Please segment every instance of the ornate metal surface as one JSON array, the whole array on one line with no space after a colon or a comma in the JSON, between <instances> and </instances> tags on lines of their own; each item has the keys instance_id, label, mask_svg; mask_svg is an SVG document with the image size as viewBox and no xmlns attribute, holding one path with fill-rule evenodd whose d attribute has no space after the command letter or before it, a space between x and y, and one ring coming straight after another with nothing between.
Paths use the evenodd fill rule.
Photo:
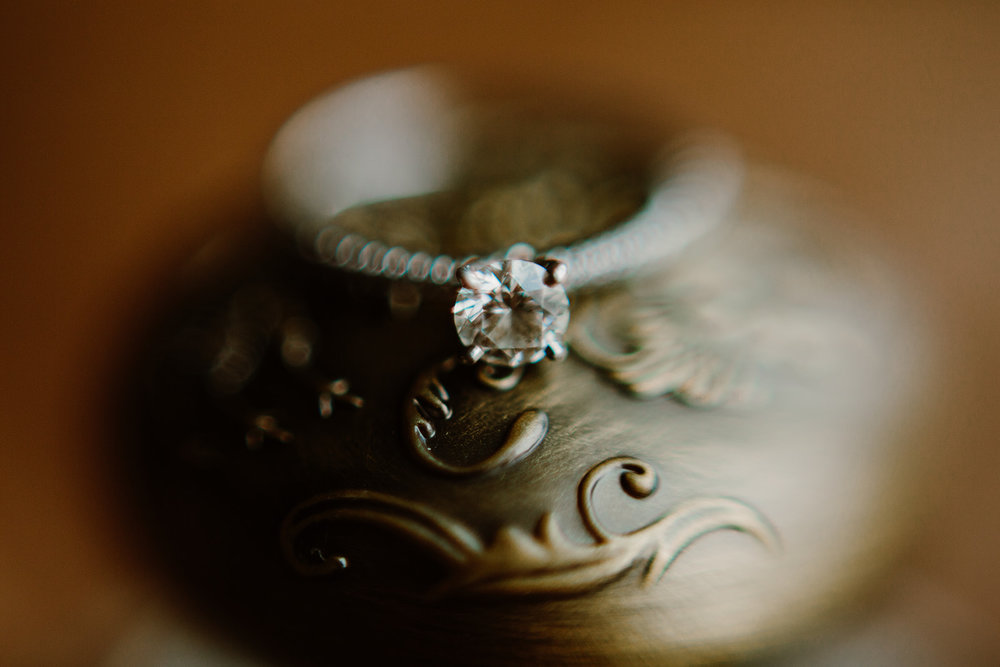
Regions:
<instances>
[{"instance_id":1,"label":"ornate metal surface","mask_svg":"<svg viewBox=\"0 0 1000 667\"><path fill-rule=\"evenodd\" d=\"M126 452L142 518L158 553L205 607L287 662L327 663L348 657L488 664L536 662L663 662L726 659L800 637L880 572L896 550L907 505L896 435L914 367L911 326L882 270L836 234L814 231L841 215L782 175L752 169L746 196L727 231L705 241L671 269L621 287L574 297L569 359L492 377L454 362L457 346L447 313L454 295L432 289L412 294L306 263L282 242L270 242L245 268L204 281L156 331L127 394ZM411 200L377 205L380 211L461 219L476 203L453 194L423 210Z\"/></svg>"},{"instance_id":2,"label":"ornate metal surface","mask_svg":"<svg viewBox=\"0 0 1000 667\"><path fill-rule=\"evenodd\" d=\"M345 490L320 495L295 508L286 520L281 534L287 559L303 574L324 574L343 569L344 557L332 558L317 547L304 547L296 543L302 533L318 523L356 520L398 532L449 565L455 573L434 588L435 594L549 595L586 592L617 577L641 561L645 561L644 584L657 582L677 556L699 537L716 530L731 529L749 533L774 551L779 541L769 522L744 503L723 497L688 500L649 525L623 534L611 532L601 523L593 498L595 487L604 477L619 473L622 490L635 498L647 498L656 490L658 475L649 465L635 458L617 457L598 463L579 483L578 498L580 517L595 542L583 545L568 538L552 512L543 513L532 533L511 525L502 527L487 544L470 528L434 508L391 495L361 490Z\"/></svg>"},{"instance_id":3,"label":"ornate metal surface","mask_svg":"<svg viewBox=\"0 0 1000 667\"><path fill-rule=\"evenodd\" d=\"M431 443L442 421L450 420L454 414L451 404L452 399L444 384L446 375L455 369L459 361L453 357L420 374L404 404L404 430L415 458L433 471L458 476L477 475L514 463L525 457L540 444L547 434L549 423L548 415L543 411L531 409L524 411L513 419L503 444L493 453L481 461L468 465L457 465L449 463L436 456L432 450ZM503 391L512 389L524 373L514 370L510 376L515 381L498 386L487 379L485 385L493 389Z\"/></svg>"}]
</instances>

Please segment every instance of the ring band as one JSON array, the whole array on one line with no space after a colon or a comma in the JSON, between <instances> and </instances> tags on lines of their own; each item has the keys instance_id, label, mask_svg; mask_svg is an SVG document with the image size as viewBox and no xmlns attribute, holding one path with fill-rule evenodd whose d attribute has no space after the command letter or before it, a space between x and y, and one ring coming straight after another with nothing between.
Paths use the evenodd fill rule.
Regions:
<instances>
[{"instance_id":1,"label":"ring band","mask_svg":"<svg viewBox=\"0 0 1000 667\"><path fill-rule=\"evenodd\" d=\"M323 221L310 224L307 251L318 262L343 271L421 284L459 286L453 316L468 359L512 368L535 362L547 355L559 359L566 354L561 340L569 319L568 293L629 278L645 269L670 262L695 241L712 231L725 216L739 194L743 168L739 152L731 142L715 134L686 134L676 140L658 166L650 196L636 215L608 230L569 245L550 248L537 255L531 247L520 243L483 257L459 257L411 250L337 226L336 212L347 202L334 202ZM289 121L273 143L267 164L286 165L303 137L323 131L322 109L332 110L326 116L346 115L367 121L366 131L345 134L351 155L384 155L388 149L407 167L407 147L413 152L414 139L439 134L434 114L448 113L447 107L436 101L429 112L402 119L395 113L383 118L386 96L424 94L437 82L419 69L362 80L307 106ZM420 169L437 169L410 158L415 173L394 176L409 184L421 181ZM374 196L357 196L363 202L403 195L391 188ZM329 172L321 163L313 171ZM336 145L325 149L336 156ZM343 123L330 132L342 132ZM390 144L395 136L399 146ZM290 171L301 174L302 167Z\"/></svg>"},{"instance_id":2,"label":"ring band","mask_svg":"<svg viewBox=\"0 0 1000 667\"><path fill-rule=\"evenodd\" d=\"M568 246L548 249L539 255L565 263L568 274L563 282L568 291L607 284L630 276L648 266L671 261L693 242L710 232L725 216L738 194L742 177L742 163L736 148L721 135L691 135L680 137L661 166L662 175L643 209L634 217L603 233ZM441 285L458 284L457 270L470 259L410 251L327 224L315 237L311 251L318 261L338 269L392 279ZM486 259L498 260L510 253L507 247Z\"/></svg>"}]
</instances>

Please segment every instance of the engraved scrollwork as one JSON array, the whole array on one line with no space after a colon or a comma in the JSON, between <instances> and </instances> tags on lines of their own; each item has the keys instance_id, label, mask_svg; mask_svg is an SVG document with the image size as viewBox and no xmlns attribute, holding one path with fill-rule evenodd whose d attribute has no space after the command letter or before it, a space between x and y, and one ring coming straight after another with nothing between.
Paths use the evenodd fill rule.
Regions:
<instances>
[{"instance_id":1,"label":"engraved scrollwork","mask_svg":"<svg viewBox=\"0 0 1000 667\"><path fill-rule=\"evenodd\" d=\"M435 472L456 476L469 476L481 474L515 463L530 454L543 440L548 432L549 420L545 412L533 409L523 411L513 422L502 445L491 455L479 462L469 465L458 465L446 462L434 454L429 444L437 433L436 422L445 421L452 417L451 397L441 381L441 377L455 369L458 360L451 358L426 371L418 377L404 407L404 419L407 441L412 452L421 463Z\"/></svg>"},{"instance_id":2,"label":"engraved scrollwork","mask_svg":"<svg viewBox=\"0 0 1000 667\"><path fill-rule=\"evenodd\" d=\"M462 524L424 504L382 493L364 490L346 490L317 495L294 508L283 522L281 540L287 561L302 575L324 575L343 569L346 561L343 557L332 559L322 557L315 546L299 551L300 535L314 525L349 521L358 521L378 526L400 534L426 550L430 555L453 567L460 567L469 563L484 549L478 536Z\"/></svg>"},{"instance_id":3,"label":"engraved scrollwork","mask_svg":"<svg viewBox=\"0 0 1000 667\"><path fill-rule=\"evenodd\" d=\"M741 501L724 497L706 497L683 502L670 513L651 524L628 533L621 534L608 531L597 517L593 495L599 481L616 471L620 472L620 483L623 490L633 498L644 499L655 493L658 486L658 477L652 467L638 459L630 457L616 457L605 461L588 471L580 484L578 498L580 513L588 530L600 544L612 546L630 555L628 562L633 564L646 551L651 549L652 553L647 565L643 581L647 585L657 582L680 553L698 538L710 532L727 529L749 533L772 551L778 546L778 539L773 527L757 511Z\"/></svg>"},{"instance_id":4,"label":"engraved scrollwork","mask_svg":"<svg viewBox=\"0 0 1000 667\"><path fill-rule=\"evenodd\" d=\"M298 572L308 575L327 574L341 567L301 556L311 551L299 543L304 532L314 525L344 521L358 521L382 527L401 535L449 567L453 573L432 591L439 595L561 595L581 593L618 578L639 563L645 563L644 584L654 584L686 548L704 534L727 529L747 533L773 551L780 543L772 525L753 508L738 500L721 497L705 497L684 502L654 522L628 533L611 532L598 518L593 496L599 482L618 472L621 488L633 498L644 499L654 494L658 486L657 474L649 464L631 457L615 457L598 464L585 474L578 487L578 508L584 525L595 541L585 544L569 539L552 512L543 513L532 533L512 524L502 527L486 545L470 527L426 505L379 492L352 490L324 494L299 505L288 515L281 533L286 556Z\"/></svg>"},{"instance_id":5,"label":"engraved scrollwork","mask_svg":"<svg viewBox=\"0 0 1000 667\"><path fill-rule=\"evenodd\" d=\"M730 348L701 331L696 331L677 305L659 298L641 298L622 295L600 302L592 301L578 309L570 334L570 344L575 353L586 362L606 372L611 379L640 399L668 395L685 404L701 407L710 407L751 402L760 398L752 367ZM622 323L616 337L622 349L617 350L600 339L598 322L615 321ZM608 310L616 311L612 318Z\"/></svg>"}]
</instances>

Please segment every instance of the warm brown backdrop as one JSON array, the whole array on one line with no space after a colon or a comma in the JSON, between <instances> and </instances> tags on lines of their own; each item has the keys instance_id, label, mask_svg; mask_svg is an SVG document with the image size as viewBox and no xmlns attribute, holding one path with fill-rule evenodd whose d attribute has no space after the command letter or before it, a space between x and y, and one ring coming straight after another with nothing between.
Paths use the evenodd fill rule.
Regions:
<instances>
[{"instance_id":1,"label":"warm brown backdrop","mask_svg":"<svg viewBox=\"0 0 1000 667\"><path fill-rule=\"evenodd\" d=\"M124 549L99 455L107 432L102 403L120 345L133 335L145 296L185 247L220 223L218 212L253 201L260 155L275 127L298 105L332 83L377 69L430 61L451 62L499 77L551 80L654 112L664 109L730 130L762 155L830 180L880 224L871 234L892 245L926 294L930 312L942 326L947 376L940 395L949 416L934 436L949 458L939 471L936 500L912 568L1000 634L1000 416L994 403L1000 369L1000 205L1000 4L987 2L771 3L533 2L362 2L270 3L244 2L99 3L32 3L0 9L0 277L0 663L94 662L127 627L131 614L155 596L139 561Z\"/></svg>"}]
</instances>

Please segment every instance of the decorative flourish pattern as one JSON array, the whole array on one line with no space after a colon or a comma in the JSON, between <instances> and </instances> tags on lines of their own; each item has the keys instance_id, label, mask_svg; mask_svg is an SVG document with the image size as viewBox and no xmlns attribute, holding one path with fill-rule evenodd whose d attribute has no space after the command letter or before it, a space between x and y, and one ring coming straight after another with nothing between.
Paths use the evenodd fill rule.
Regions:
<instances>
[{"instance_id":1,"label":"decorative flourish pattern","mask_svg":"<svg viewBox=\"0 0 1000 667\"><path fill-rule=\"evenodd\" d=\"M752 369L734 351L696 323L697 315L683 312L683 304L656 296L643 298L632 295L618 295L578 307L570 333L570 346L584 361L607 372L610 378L639 398L668 395L685 404L701 407L711 407L751 401L759 394ZM598 331L604 322L621 323L620 329L611 333ZM601 335L617 339L617 350L600 340Z\"/></svg>"},{"instance_id":2,"label":"decorative flourish pattern","mask_svg":"<svg viewBox=\"0 0 1000 667\"><path fill-rule=\"evenodd\" d=\"M441 381L442 376L453 370L457 363L457 359L451 358L426 371L418 377L404 407L404 421L411 450L420 462L435 472L457 476L469 476L485 473L517 462L532 452L544 439L548 431L549 420L545 412L537 410L526 410L515 419L504 442L498 450L484 460L471 465L459 465L451 464L437 457L431 449L430 443L437 433L436 423L450 419L453 413L450 403L451 398ZM523 372L523 368L514 370Z\"/></svg>"},{"instance_id":3,"label":"decorative flourish pattern","mask_svg":"<svg viewBox=\"0 0 1000 667\"><path fill-rule=\"evenodd\" d=\"M617 472L622 489L633 498L647 498L657 490L658 480L654 469L642 460L621 456L599 463L584 476L577 489L580 517L594 541L586 545L569 539L551 511L542 515L533 533L509 524L500 529L488 545L470 527L424 504L373 491L348 490L319 495L294 508L283 523L282 540L288 562L303 575L320 575L343 569L342 560L310 557L317 549L302 543L307 532L318 525L350 521L375 525L401 535L446 565L453 573L435 588L436 594L495 595L559 595L581 593L617 578L639 563L645 564L644 584L656 583L684 549L704 534L725 529L747 532L771 550L777 549L779 540L772 526L756 510L737 500L721 497L700 498L682 503L656 521L629 533L611 532L599 519L594 498L599 482Z\"/></svg>"}]
</instances>

